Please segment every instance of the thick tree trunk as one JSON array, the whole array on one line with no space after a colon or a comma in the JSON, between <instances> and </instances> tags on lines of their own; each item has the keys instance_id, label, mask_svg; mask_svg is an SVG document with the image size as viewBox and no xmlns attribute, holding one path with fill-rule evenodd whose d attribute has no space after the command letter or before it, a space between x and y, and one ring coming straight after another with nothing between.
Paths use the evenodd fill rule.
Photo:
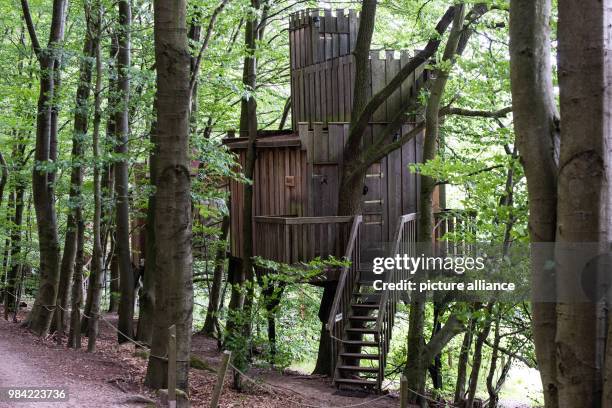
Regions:
<instances>
[{"instance_id":1,"label":"thick tree trunk","mask_svg":"<svg viewBox=\"0 0 612 408\"><path fill-rule=\"evenodd\" d=\"M530 239L533 244L554 242L557 212L557 151L558 145L557 114L553 89L550 28L551 8L550 0L512 0L510 10L510 66L514 121L517 142L527 181L529 208L529 225ZM556 312L552 297L549 302L541 301L544 293L554 296L555 290L553 271L544 266L553 257L552 244L542 244L531 251L532 292L534 296L532 304L532 320L534 340L540 375L542 380L546 408L554 408L558 406L555 345L556 325Z\"/></svg>"},{"instance_id":2,"label":"thick tree trunk","mask_svg":"<svg viewBox=\"0 0 612 408\"><path fill-rule=\"evenodd\" d=\"M351 129L355 126L361 114L368 102L368 93L370 89L370 68L369 57L376 16L377 2L373 0L363 0L359 27L355 47L353 52L355 64L355 79L353 92ZM361 209L363 186L367 168L356 172L356 168L362 163L355 163L360 154L362 139L354 137L348 140L343 152L344 159L341 174L340 187L338 193L338 215L357 215ZM324 316L325 322L329 316Z\"/></svg>"},{"instance_id":3,"label":"thick tree trunk","mask_svg":"<svg viewBox=\"0 0 612 408\"><path fill-rule=\"evenodd\" d=\"M333 374L333 368L336 362L332 360L331 339L329 331L326 328L325 324L328 320L337 286L337 282L329 282L325 284L321 302L318 314L319 319L322 323L317 359L313 374L332 376Z\"/></svg>"},{"instance_id":4,"label":"thick tree trunk","mask_svg":"<svg viewBox=\"0 0 612 408\"><path fill-rule=\"evenodd\" d=\"M560 407L593 407L601 405L603 355L599 354L602 350L597 343L597 322L596 299L586 300L580 298L579 283L584 277L583 260L575 252L597 256L601 250L609 251L609 226L604 214L609 210L606 174L610 153L609 148L612 138L608 121L610 107L604 88L610 67L604 65L604 55L610 51L604 45L604 41L610 34L610 2L576 2L561 0L558 4L559 15L558 30L558 61L560 96L561 136L558 181L557 222L556 238L558 243L555 258L558 296L556 338L558 397ZM587 243L588 247L572 243ZM592 282L594 286L603 282Z\"/></svg>"},{"instance_id":5,"label":"thick tree trunk","mask_svg":"<svg viewBox=\"0 0 612 408\"><path fill-rule=\"evenodd\" d=\"M121 156L115 164L116 221L116 236L115 249L117 254L120 278L120 301L119 305L118 338L119 343L125 342L134 337L133 320L134 316L135 286L134 272L131 264L130 247L129 198L129 189L128 160L126 156L128 152L129 124L130 79L129 77L131 45L131 7L130 0L120 0L118 4L119 14L118 51L117 65L118 75L118 90L120 94L120 109L117 113L115 122L116 126L116 144L115 151Z\"/></svg>"},{"instance_id":6,"label":"thick tree trunk","mask_svg":"<svg viewBox=\"0 0 612 408\"><path fill-rule=\"evenodd\" d=\"M190 169L189 150L189 129L190 59L187 38L185 0L159 0L154 3L155 52L157 69L157 90L156 103L157 119L156 134L158 153L154 178L156 187L155 230L156 241L155 300L156 313L155 326L156 335L153 340L146 381L150 387L162 388L167 380L167 362L156 357L166 355L168 327L176 324L177 350L177 387L189 393L188 376L191 342L193 298L192 273Z\"/></svg>"},{"instance_id":7,"label":"thick tree trunk","mask_svg":"<svg viewBox=\"0 0 612 408\"><path fill-rule=\"evenodd\" d=\"M210 336L214 336L216 332L216 328L218 324L218 316L220 299L225 268L225 263L227 251L226 244L219 245L215 259L215 266L212 285L210 289L208 306L205 321L201 333ZM219 237L219 241L223 242L227 240L230 224L230 220L229 216L224 216L222 222L221 234ZM217 333L217 336L221 336L221 333Z\"/></svg>"},{"instance_id":8,"label":"thick tree trunk","mask_svg":"<svg viewBox=\"0 0 612 408\"><path fill-rule=\"evenodd\" d=\"M27 326L35 333L40 336L47 334L52 319L57 296L57 288L59 281L59 260L60 249L57 231L57 217L54 199L54 170L48 171L35 166L32 177L32 188L37 221L40 252L40 283L35 302L27 320ZM56 151L56 135L57 127L53 126L53 97L56 93L56 71L59 67L58 60L58 48L63 40L67 6L67 2L63 0L53 0L53 12L49 42L46 50L41 50L29 10L28 0L22 0L21 3L33 47L36 53L41 67L40 80L40 90L37 111L35 159L38 163L46 163L54 158Z\"/></svg>"}]
</instances>

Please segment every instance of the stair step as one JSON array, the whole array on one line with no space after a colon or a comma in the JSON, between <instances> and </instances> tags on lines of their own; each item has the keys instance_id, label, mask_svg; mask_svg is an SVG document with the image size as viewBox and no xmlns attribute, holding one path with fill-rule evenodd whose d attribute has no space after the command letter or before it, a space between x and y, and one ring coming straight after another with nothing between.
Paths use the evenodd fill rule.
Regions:
<instances>
[{"instance_id":1,"label":"stair step","mask_svg":"<svg viewBox=\"0 0 612 408\"><path fill-rule=\"evenodd\" d=\"M346 371L363 372L376 373L380 370L376 367L363 367L359 366L341 365L342 366L338 366L338 369Z\"/></svg>"},{"instance_id":2,"label":"stair step","mask_svg":"<svg viewBox=\"0 0 612 408\"><path fill-rule=\"evenodd\" d=\"M352 333L371 334L377 334L378 332L378 330L377 329L367 328L346 328L347 332Z\"/></svg>"},{"instance_id":3,"label":"stair step","mask_svg":"<svg viewBox=\"0 0 612 408\"><path fill-rule=\"evenodd\" d=\"M379 304L372 304L354 303L356 304L351 304L351 307L355 308L368 309L377 309L379 308Z\"/></svg>"},{"instance_id":4,"label":"stair step","mask_svg":"<svg viewBox=\"0 0 612 408\"><path fill-rule=\"evenodd\" d=\"M377 386L377 382L375 381L371 381L359 379L351 379L339 378L334 380L336 384L356 385L360 386L373 387Z\"/></svg>"},{"instance_id":5,"label":"stair step","mask_svg":"<svg viewBox=\"0 0 612 408\"><path fill-rule=\"evenodd\" d=\"M350 344L346 344L349 345L359 346L366 347L378 347L380 346L379 342L373 341L364 341L350 340Z\"/></svg>"},{"instance_id":6,"label":"stair step","mask_svg":"<svg viewBox=\"0 0 612 408\"><path fill-rule=\"evenodd\" d=\"M362 297L369 296L380 297L381 293L379 292L365 292L367 293L359 292L355 292L354 291L353 296Z\"/></svg>"},{"instance_id":7,"label":"stair step","mask_svg":"<svg viewBox=\"0 0 612 408\"><path fill-rule=\"evenodd\" d=\"M341 358L342 357L356 359L358 359L379 360L379 355L377 354L372 354L352 353L340 353Z\"/></svg>"},{"instance_id":8,"label":"stair step","mask_svg":"<svg viewBox=\"0 0 612 408\"><path fill-rule=\"evenodd\" d=\"M359 321L372 322L377 321L377 317L373 316L349 316L349 320Z\"/></svg>"}]
</instances>

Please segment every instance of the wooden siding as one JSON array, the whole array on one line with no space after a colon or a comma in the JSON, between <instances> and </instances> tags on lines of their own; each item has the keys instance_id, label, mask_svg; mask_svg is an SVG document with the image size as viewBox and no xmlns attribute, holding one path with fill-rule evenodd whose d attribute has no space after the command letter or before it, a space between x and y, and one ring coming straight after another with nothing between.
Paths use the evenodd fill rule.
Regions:
<instances>
[{"instance_id":1,"label":"wooden siding","mask_svg":"<svg viewBox=\"0 0 612 408\"><path fill-rule=\"evenodd\" d=\"M254 253L266 259L270 259L289 264L294 264L301 261L308 261L316 257L324 258L330 255L337 257L343 256L347 244L353 217L272 217L260 216L255 218L255 228Z\"/></svg>"},{"instance_id":2,"label":"wooden siding","mask_svg":"<svg viewBox=\"0 0 612 408\"><path fill-rule=\"evenodd\" d=\"M289 22L293 134L260 133L256 142L257 162L254 177L254 216L324 217L337 215L338 197L344 148L349 132L355 67L351 53L355 43L359 22L358 12L342 10L311 10L294 13ZM363 183L363 218L359 237L365 245L391 241L395 222L403 214L417 212L419 205L419 177L410 171L409 165L422 160L422 136L418 136L370 167ZM387 100L373 114L365 133L363 142L366 147L371 144L400 109L404 109L415 101L428 76L423 64L399 86ZM369 61L371 68L369 96L383 89L410 60L408 51L372 51ZM231 181L231 250L233 256L241 257L243 184ZM223 142L239 155L239 161L244 166L246 138L228 138ZM272 246L284 236L284 230L273 236L261 235L261 231L255 231L254 240L267 239ZM411 130L411 124L405 124L399 133L405 134ZM310 239L301 244L316 246ZM265 248L264 254L274 255Z\"/></svg>"},{"instance_id":3,"label":"wooden siding","mask_svg":"<svg viewBox=\"0 0 612 408\"><path fill-rule=\"evenodd\" d=\"M309 184L307 172L306 153L298 147L287 146L272 148L258 148L256 165L253 184L254 189L253 212L254 216L264 215L269 216L308 216L307 209ZM231 224L231 252L233 256L241 257L243 216L242 215L244 188L243 184L232 180L230 184L231 204L230 208ZM245 166L245 150L241 149L236 151L240 165Z\"/></svg>"},{"instance_id":4,"label":"wooden siding","mask_svg":"<svg viewBox=\"0 0 612 408\"><path fill-rule=\"evenodd\" d=\"M298 123L306 122L310 123L323 122L350 122L353 93L354 73L354 56L347 55L291 70L292 116L293 129L297 130ZM371 51L370 60L370 95L374 94L382 89L397 73L405 65L410 61L410 54L407 50L399 51ZM383 123L390 122L395 114L411 100L415 98L427 77L427 73L422 65L416 72L409 76L397 90L381 106L374 114L371 121Z\"/></svg>"},{"instance_id":5,"label":"wooden siding","mask_svg":"<svg viewBox=\"0 0 612 408\"><path fill-rule=\"evenodd\" d=\"M394 230L392 224L403 214L416 212L418 207L419 177L408 169L410 165L422 160L422 136L418 136L370 168L364 181L363 208L364 219L361 230L365 240L369 242L391 241ZM299 135L307 151L307 169L311 176L311 194L308 204L308 214L315 216L332 216L337 214L338 196L343 151L348 135L349 125L345 123L314 123L312 129L305 123L299 125ZM383 124L371 124L367 131L366 144L371 144L377 132L382 130ZM402 134L408 133L411 129L411 125L403 125Z\"/></svg>"}]
</instances>

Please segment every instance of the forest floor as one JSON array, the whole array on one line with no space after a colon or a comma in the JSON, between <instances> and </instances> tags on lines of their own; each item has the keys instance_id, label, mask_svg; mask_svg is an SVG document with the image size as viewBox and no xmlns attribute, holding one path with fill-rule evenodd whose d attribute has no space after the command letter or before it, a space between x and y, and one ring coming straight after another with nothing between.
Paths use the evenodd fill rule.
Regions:
<instances>
[{"instance_id":1,"label":"forest floor","mask_svg":"<svg viewBox=\"0 0 612 408\"><path fill-rule=\"evenodd\" d=\"M69 388L69 402L56 403L18 404L21 408L72 407L123 407L152 406L152 401L159 402L154 393L142 385L146 369L146 361L132 343L117 345L115 331L108 324L100 323L100 335L97 344L98 351L92 354L85 351L87 340L83 339L83 350L66 349L66 340L52 337L38 338L17 324L0 319L0 387L64 386ZM244 392L237 392L230 387L232 377L228 373L220 402L220 408L263 408L316 407L326 408L345 407L394 408L399 406L398 399L393 396L364 395L355 397L339 393L327 378L255 368L246 373L254 382L244 381ZM190 392L193 407L208 407L212 389L216 381L216 374L210 371L192 369L190 376ZM217 350L216 340L199 335L193 335L193 353L214 369L219 363L221 354ZM116 323L116 315L106 315L107 322ZM0 408L14 406L0 401Z\"/></svg>"}]
</instances>

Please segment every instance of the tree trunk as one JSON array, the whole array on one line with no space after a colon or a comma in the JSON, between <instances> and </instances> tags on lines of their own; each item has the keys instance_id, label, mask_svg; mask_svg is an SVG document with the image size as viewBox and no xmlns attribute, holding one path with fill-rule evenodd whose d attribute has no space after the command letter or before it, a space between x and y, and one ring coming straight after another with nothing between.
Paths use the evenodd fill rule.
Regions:
<instances>
[{"instance_id":1,"label":"tree trunk","mask_svg":"<svg viewBox=\"0 0 612 408\"><path fill-rule=\"evenodd\" d=\"M3 200L4 195L4 191L8 178L9 175L8 168L6 161L2 153L0 151L0 168L1 166L0 175L0 208L1 208Z\"/></svg>"},{"instance_id":2,"label":"tree trunk","mask_svg":"<svg viewBox=\"0 0 612 408\"><path fill-rule=\"evenodd\" d=\"M157 86L156 107L157 115L156 138L158 146L155 180L156 190L155 225L156 248L155 289L155 306L156 310L155 331L147 373L146 384L154 388L162 388L167 381L167 362L155 357L166 355L168 327L176 324L177 352L177 387L188 393L188 375L190 356L193 306L191 212L189 142L189 129L190 59L187 37L185 0L161 0L154 3L155 52L157 71Z\"/></svg>"},{"instance_id":3,"label":"tree trunk","mask_svg":"<svg viewBox=\"0 0 612 408\"><path fill-rule=\"evenodd\" d=\"M612 133L609 127L609 103L606 99L606 80L609 76L610 66L604 66L604 55L610 51L604 45L604 40L610 36L610 2L594 2L578 3L566 0L560 0L558 6L559 13L558 32L558 65L560 94L559 98L562 123L558 179L557 223L556 238L558 244L555 255L557 294L558 292L556 338L558 398L560 407L595 407L601 404L602 387L601 368L605 360L597 341L597 318L596 303L600 299L582 300L579 283L582 278L584 258L576 255L576 251L584 255L598 256L601 250L609 251L609 238L610 226L604 215L609 210L606 174L610 154L609 146L612 141ZM587 248L571 243L587 243ZM602 286L603 282L591 282Z\"/></svg>"},{"instance_id":4,"label":"tree trunk","mask_svg":"<svg viewBox=\"0 0 612 408\"><path fill-rule=\"evenodd\" d=\"M469 327L465 333L460 350L459 358L457 368L457 377L454 396L453 400L455 405L459 406L465 398L465 390L467 375L467 368L476 321L474 319L470 319Z\"/></svg>"},{"instance_id":5,"label":"tree trunk","mask_svg":"<svg viewBox=\"0 0 612 408\"><path fill-rule=\"evenodd\" d=\"M93 244L91 267L91 272L89 280L86 313L83 320L88 322L87 334L88 338L88 352L95 352L97 342L101 294L103 283L103 251L101 239L101 218L102 214L101 201L101 185L99 160L100 156L100 126L102 117L101 102L102 80L102 64L100 44L101 30L101 8L97 0L94 4L95 10L90 18L93 19L92 28L96 34L94 47L96 74L94 101L94 112L92 146L94 162L93 181L94 197Z\"/></svg>"},{"instance_id":6,"label":"tree trunk","mask_svg":"<svg viewBox=\"0 0 612 408\"><path fill-rule=\"evenodd\" d=\"M554 243L557 212L557 155L558 141L557 116L552 76L550 27L551 9L550 0L512 0L510 10L510 66L514 124L518 146L527 181L529 209L529 231L531 244L541 242ZM555 345L556 315L554 300L537 302L539 294L549 293L554 297L555 289L553 272L544 265L554 256L551 248L545 244L531 251L531 285L533 297L532 308L532 321L535 347L546 407L553 408L558 406Z\"/></svg>"},{"instance_id":7,"label":"tree trunk","mask_svg":"<svg viewBox=\"0 0 612 408\"><path fill-rule=\"evenodd\" d=\"M81 349L81 310L83 295L83 276L84 256L83 252L84 242L84 230L85 228L81 209L79 208L74 216L77 218L77 244L75 262L75 266L73 276L71 299L70 332L69 330L68 348Z\"/></svg>"},{"instance_id":8,"label":"tree trunk","mask_svg":"<svg viewBox=\"0 0 612 408\"><path fill-rule=\"evenodd\" d=\"M54 199L54 186L55 170L47 170L35 166L32 176L32 185L34 204L37 220L40 255L40 283L35 302L27 320L27 326L36 334L41 336L47 333L52 319L57 296L57 288L59 281L59 259L60 250L57 231L57 218ZM47 163L54 158L56 151L56 136L57 127L52 125L53 98L57 91L56 86L56 72L59 68L58 59L58 48L63 40L67 6L67 2L63 0L53 0L53 12L49 42L46 50L41 49L31 17L27 0L22 0L21 4L33 47L37 55L41 67L40 80L40 90L37 111L35 159L38 163Z\"/></svg>"},{"instance_id":9,"label":"tree trunk","mask_svg":"<svg viewBox=\"0 0 612 408\"><path fill-rule=\"evenodd\" d=\"M12 221L11 235L10 239L11 245L11 255L10 253L11 264L8 270L7 282L7 286L5 290L4 307L4 316L7 321L10 312L14 312L16 318L18 310L18 305L16 301L17 289L16 285L22 263L20 257L22 236L21 227L23 219L24 203L24 198L26 186L24 182L21 181L16 184L14 195L14 206L15 210ZM20 157L18 160L22 160Z\"/></svg>"},{"instance_id":10,"label":"tree trunk","mask_svg":"<svg viewBox=\"0 0 612 408\"><path fill-rule=\"evenodd\" d=\"M76 254L77 240L77 233L76 218L74 214L75 209L71 209L69 216L68 214L64 246L64 250L60 266L60 279L59 279L57 300L54 315L50 329L51 332L57 332L63 335L66 324L68 313L68 304L70 297L70 292L73 279L74 266ZM70 194L71 198L69 206L74 204L76 192L75 186L71 180ZM79 170L73 169L73 175ZM75 154L73 145L73 155Z\"/></svg>"},{"instance_id":11,"label":"tree trunk","mask_svg":"<svg viewBox=\"0 0 612 408\"><path fill-rule=\"evenodd\" d=\"M495 321L494 335L492 351L486 383L487 390L489 397L489 408L497 408L499 399L499 391L496 384L494 384L494 379L497 370L499 357L499 348L501 340L500 330L501 316L501 305L499 307ZM501 378L503 377L503 372Z\"/></svg>"},{"instance_id":12,"label":"tree trunk","mask_svg":"<svg viewBox=\"0 0 612 408\"><path fill-rule=\"evenodd\" d=\"M67 316L65 312L68 306L71 283L73 279L78 243L78 224L84 220L78 218L78 214L82 212L82 198L84 143L88 131L89 101L91 90L94 50L94 43L88 29L83 48L83 55L80 66L80 73L76 96L73 137L72 142L72 162L69 197L69 207L71 211L68 217L63 256L61 262L59 287L54 319L52 325L52 330L63 334Z\"/></svg>"},{"instance_id":13,"label":"tree trunk","mask_svg":"<svg viewBox=\"0 0 612 408\"><path fill-rule=\"evenodd\" d=\"M119 268L118 257L116 253L114 239L111 244L110 265L110 275L111 279L110 284L110 296L108 313L117 313L119 308L120 288L120 277Z\"/></svg>"},{"instance_id":14,"label":"tree trunk","mask_svg":"<svg viewBox=\"0 0 612 408\"><path fill-rule=\"evenodd\" d=\"M373 0L363 0L359 26L355 47L353 52L355 67L355 79L353 92L351 129L355 126L357 121L368 101L368 93L370 89L370 68L369 57L376 16L377 2ZM340 187L338 193L338 215L357 215L361 209L362 196L364 181L367 169L359 171L354 170L357 166L356 159L359 155L361 147L361 138L353 138L348 140L343 152L344 159L341 174ZM329 316L324 316L325 322Z\"/></svg>"},{"instance_id":15,"label":"tree trunk","mask_svg":"<svg viewBox=\"0 0 612 408\"><path fill-rule=\"evenodd\" d=\"M418 394L424 395L427 369L431 361L424 361L424 344L423 335L425 311L426 293L419 291L413 295L410 307L407 363L404 370L408 383L408 388L417 392L409 392L408 401L423 406L427 403ZM439 135L439 114L443 96L449 76L448 66L444 69L436 69L436 78L432 84L426 109L425 128L426 127L423 151L423 164L435 158ZM418 242L426 246L426 251L431 250L433 227L433 208L432 201L435 181L431 176L421 175L420 199L418 233ZM465 8L464 4L458 4L456 8L453 24L444 52L442 61L453 63L463 30L463 24L465 17ZM417 276L417 280L427 280L426 271L422 269Z\"/></svg>"},{"instance_id":16,"label":"tree trunk","mask_svg":"<svg viewBox=\"0 0 612 408\"><path fill-rule=\"evenodd\" d=\"M486 309L486 318L481 331L477 334L474 349L472 364L468 389L468 395L465 406L467 408L472 408L473 406L478 384L480 370L482 362L482 353L484 344L489 334L491 326L491 316L494 303L490 302Z\"/></svg>"},{"instance_id":17,"label":"tree trunk","mask_svg":"<svg viewBox=\"0 0 612 408\"><path fill-rule=\"evenodd\" d=\"M227 248L225 242L219 246L215 259L215 267L212 286L211 287L209 295L209 301L204 325L201 331L201 333L211 337L215 335L217 325L220 299L224 273ZM227 240L230 224L230 220L229 216L224 216L222 222L221 234L219 237L219 241L223 242ZM216 334L221 337L221 332Z\"/></svg>"},{"instance_id":18,"label":"tree trunk","mask_svg":"<svg viewBox=\"0 0 612 408\"><path fill-rule=\"evenodd\" d=\"M118 299L120 278L117 263L115 245L115 234L113 218L114 208L103 205L102 210L101 239L103 240L102 245L103 251L104 271L110 271L110 295L108 313L117 313L119 304ZM116 65L118 52L118 39L116 33L111 36L111 42L109 50L109 63L108 86L109 90L108 103L111 106L116 106L120 103L117 98L117 69ZM114 188L114 165L111 163L106 163L102 175L101 185L102 203L106 201L111 203L115 201ZM107 149L111 150L115 140L116 126L116 115L109 114L106 125L106 145ZM107 246L110 246L108 255L104 256Z\"/></svg>"},{"instance_id":19,"label":"tree trunk","mask_svg":"<svg viewBox=\"0 0 612 408\"><path fill-rule=\"evenodd\" d=\"M137 340L145 344L150 345L152 341L155 313L155 266L156 252L155 229L156 194L154 187L154 191L148 198L145 233L145 260L143 285L139 299L139 305L140 307L137 334ZM153 147L149 156L149 174L152 175L156 173L156 159L158 146L156 139L156 124L154 120L151 126L150 139ZM150 181L151 186L155 187L154 177L150 176Z\"/></svg>"},{"instance_id":20,"label":"tree trunk","mask_svg":"<svg viewBox=\"0 0 612 408\"><path fill-rule=\"evenodd\" d=\"M230 303L227 339L232 348L232 360L234 365L240 369L246 369L248 351L244 344L245 326L249 323L245 322L243 307L245 303L244 294L246 292L245 283L252 279L253 273L253 245L251 237L253 236L252 226L253 218L253 185L247 182L244 186L243 203L243 222L242 231L243 241L241 269L234 278ZM241 105L240 132L248 136L244 174L247 179L253 180L256 156L257 118L257 103L254 95L249 95L242 98ZM257 70L255 54L258 22L256 16L250 16L245 26L245 45L247 52L244 60L243 73L243 83L248 92L254 92L256 88ZM234 374L234 387L240 390L240 375ZM259 4L256 0L252 0L251 5L254 9L258 9Z\"/></svg>"},{"instance_id":21,"label":"tree trunk","mask_svg":"<svg viewBox=\"0 0 612 408\"><path fill-rule=\"evenodd\" d=\"M120 108L116 115L116 145L115 150L121 157L115 163L116 222L116 236L115 249L117 254L120 279L120 295L118 330L118 343L123 343L134 337L133 327L135 292L135 282L130 253L129 193L128 155L129 124L130 78L129 71L130 67L131 29L131 7L130 0L119 0L118 5L119 12L118 49L117 67L118 73L118 89L120 97Z\"/></svg>"},{"instance_id":22,"label":"tree trunk","mask_svg":"<svg viewBox=\"0 0 612 408\"><path fill-rule=\"evenodd\" d=\"M331 339L330 334L326 328L325 324L328 320L337 286L337 282L326 282L324 288L322 298L319 309L318 316L321 323L321 332L316 364L313 373L321 375L332 376L333 374L333 368L336 362L332 360Z\"/></svg>"}]
</instances>

